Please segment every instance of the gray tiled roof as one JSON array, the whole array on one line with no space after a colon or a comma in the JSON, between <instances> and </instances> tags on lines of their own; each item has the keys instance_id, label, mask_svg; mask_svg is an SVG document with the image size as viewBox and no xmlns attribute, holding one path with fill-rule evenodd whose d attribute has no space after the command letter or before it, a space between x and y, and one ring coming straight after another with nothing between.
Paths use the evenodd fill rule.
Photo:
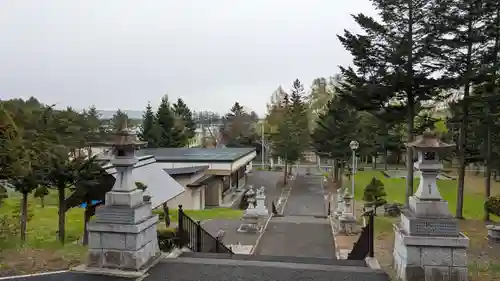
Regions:
<instances>
[{"instance_id":1,"label":"gray tiled roof","mask_svg":"<svg viewBox=\"0 0 500 281\"><path fill-rule=\"evenodd\" d=\"M235 161L255 151L255 148L248 148L243 148L151 148L139 150L135 153L139 156L148 155L154 155L157 161L167 162L169 161L178 162L212 161L229 162Z\"/></svg>"},{"instance_id":2,"label":"gray tiled roof","mask_svg":"<svg viewBox=\"0 0 500 281\"><path fill-rule=\"evenodd\" d=\"M181 175L194 174L199 172L204 171L210 167L207 165L203 165L205 166L199 166L187 167L177 168L163 169L165 172L172 176Z\"/></svg>"}]
</instances>

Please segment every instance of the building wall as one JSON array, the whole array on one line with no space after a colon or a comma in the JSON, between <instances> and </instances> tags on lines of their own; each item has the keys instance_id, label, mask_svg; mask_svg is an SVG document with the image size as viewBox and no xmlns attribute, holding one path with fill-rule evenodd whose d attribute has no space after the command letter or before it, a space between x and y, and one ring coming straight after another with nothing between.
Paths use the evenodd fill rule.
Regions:
<instances>
[{"instance_id":1,"label":"building wall","mask_svg":"<svg viewBox=\"0 0 500 281\"><path fill-rule=\"evenodd\" d=\"M245 166L253 160L256 156L256 152L254 150L253 152L243 157L232 163L231 167L231 171L233 172L237 170L243 166Z\"/></svg>"},{"instance_id":2,"label":"building wall","mask_svg":"<svg viewBox=\"0 0 500 281\"><path fill-rule=\"evenodd\" d=\"M205 205L204 191L204 187L196 188L192 189L185 186L194 182L203 176L204 176L204 173L198 173L191 176L178 176L173 178L186 189L184 192L178 196L168 201L167 204L170 208L177 208L179 204L182 204L184 209L197 210L204 209Z\"/></svg>"},{"instance_id":3,"label":"building wall","mask_svg":"<svg viewBox=\"0 0 500 281\"><path fill-rule=\"evenodd\" d=\"M193 209L193 199L190 190L185 190L184 192L166 202L168 207L173 209L177 209L179 205L182 205L184 209Z\"/></svg>"},{"instance_id":4,"label":"building wall","mask_svg":"<svg viewBox=\"0 0 500 281\"><path fill-rule=\"evenodd\" d=\"M167 206L170 208L177 209L179 205L182 205L184 210L201 210L205 208L205 189L202 187L198 188L192 189L188 189L179 195L168 201L167 202Z\"/></svg>"},{"instance_id":5,"label":"building wall","mask_svg":"<svg viewBox=\"0 0 500 281\"><path fill-rule=\"evenodd\" d=\"M220 180L215 180L210 183L209 183L205 189L205 205L215 207L213 206L218 206L221 204L222 200L222 181Z\"/></svg>"}]
</instances>

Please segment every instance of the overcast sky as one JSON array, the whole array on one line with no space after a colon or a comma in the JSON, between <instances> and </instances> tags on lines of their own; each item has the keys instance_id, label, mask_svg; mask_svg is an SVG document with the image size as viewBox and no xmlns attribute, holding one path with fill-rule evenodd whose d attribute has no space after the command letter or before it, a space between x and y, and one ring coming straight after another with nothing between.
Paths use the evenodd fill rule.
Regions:
<instances>
[{"instance_id":1,"label":"overcast sky","mask_svg":"<svg viewBox=\"0 0 500 281\"><path fill-rule=\"evenodd\" d=\"M349 14L361 12L373 15L374 11L368 0L140 0L0 0L0 99L35 96L43 102L81 109L94 104L101 109L143 109L149 100L156 107L164 94L168 94L171 100L182 97L190 107L196 110L211 110L225 113L236 100L262 115L265 111L265 105L274 89L281 84L288 88L297 77L309 88L313 77L334 75L338 70L338 65L349 65L350 57L335 38L343 29L358 30Z\"/></svg>"}]
</instances>

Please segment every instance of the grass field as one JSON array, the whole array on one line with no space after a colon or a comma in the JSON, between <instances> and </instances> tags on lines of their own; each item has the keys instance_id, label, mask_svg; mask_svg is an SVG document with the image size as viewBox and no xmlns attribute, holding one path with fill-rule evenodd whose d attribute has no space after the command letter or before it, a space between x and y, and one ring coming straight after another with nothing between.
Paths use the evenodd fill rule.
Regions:
<instances>
[{"instance_id":1,"label":"grass field","mask_svg":"<svg viewBox=\"0 0 500 281\"><path fill-rule=\"evenodd\" d=\"M63 247L57 240L57 194L53 191L45 198L45 208L41 207L40 200L32 197L29 198L29 207L32 217L28 223L27 240L25 245L20 245L19 237L12 237L0 243L0 276L4 276L64 269L81 263L85 260L86 247L81 246L79 242L83 234L83 208L73 208L66 213L66 243ZM242 211L226 208L216 208L203 210L185 210L187 214L196 221L202 221L212 219L236 219L242 217ZM20 195L13 194L0 205L0 216L12 214L20 200ZM171 224L177 224L177 210L170 210ZM162 214L163 210L154 210L158 214Z\"/></svg>"},{"instance_id":2,"label":"grass field","mask_svg":"<svg viewBox=\"0 0 500 281\"><path fill-rule=\"evenodd\" d=\"M460 230L470 238L470 247L468 251L469 267L470 280L493 281L500 280L500 244L491 243L486 239L487 233L485 224L482 220L483 216L484 188L484 178L477 176L472 172L466 174L465 187L464 215L466 220L460 221ZM383 217L379 216L375 220L376 234L376 256L382 266L389 272L393 274L392 261L392 252L394 244L394 236L392 224L397 222L398 218ZM404 203L405 199L405 179L393 179L385 177L380 171L363 171L356 174L355 196L357 201L361 203L362 196L364 187L368 184L372 177L376 177L384 183L388 202L395 202ZM449 203L450 212L454 215L456 206L456 196L457 180L438 180L438 186L441 194ZM500 183L492 181L492 195L500 194ZM415 182L414 189L418 188L418 178ZM346 179L345 184L350 186L351 182ZM497 217L492 218L498 221Z\"/></svg>"}]
</instances>

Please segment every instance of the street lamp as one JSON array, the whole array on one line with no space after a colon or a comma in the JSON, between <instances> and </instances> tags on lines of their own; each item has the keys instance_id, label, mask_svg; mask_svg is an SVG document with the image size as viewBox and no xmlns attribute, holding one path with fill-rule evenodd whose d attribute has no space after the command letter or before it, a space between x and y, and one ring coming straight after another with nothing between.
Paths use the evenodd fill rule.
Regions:
<instances>
[{"instance_id":1,"label":"street lamp","mask_svg":"<svg viewBox=\"0 0 500 281\"><path fill-rule=\"evenodd\" d=\"M351 194L353 197L352 208L354 216L355 214L354 200L355 188L355 175L357 166L356 155L356 151L359 147L359 142L353 140L353 141L350 142L349 146L352 151L352 176L351 174L352 180L352 187Z\"/></svg>"}]
</instances>

